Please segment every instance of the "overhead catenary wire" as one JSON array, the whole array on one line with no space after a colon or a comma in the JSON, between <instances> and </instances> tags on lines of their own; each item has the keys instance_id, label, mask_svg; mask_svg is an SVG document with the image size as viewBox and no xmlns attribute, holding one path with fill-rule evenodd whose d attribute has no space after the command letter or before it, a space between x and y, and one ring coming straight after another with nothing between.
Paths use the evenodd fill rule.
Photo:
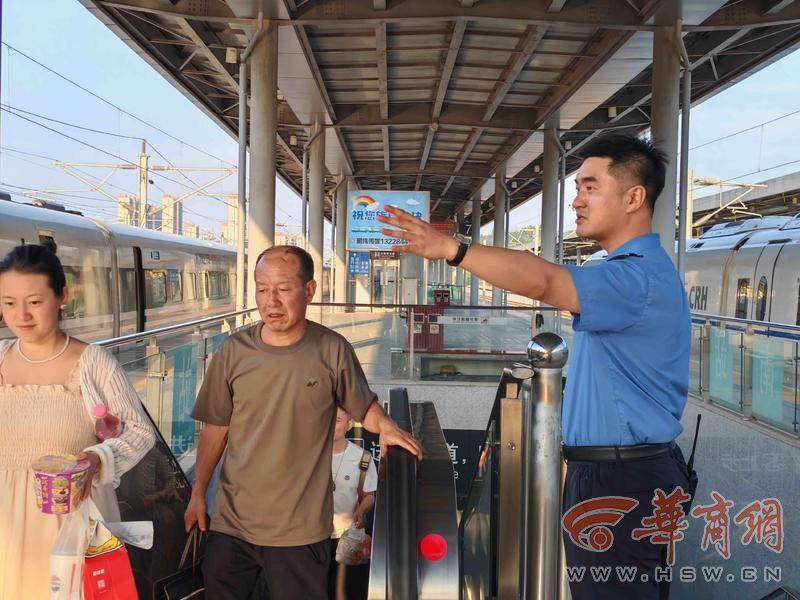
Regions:
<instances>
[{"instance_id":1,"label":"overhead catenary wire","mask_svg":"<svg viewBox=\"0 0 800 600\"><path fill-rule=\"evenodd\" d=\"M85 87L54 69L48 66L15 47L3 41L2 40L1 44L10 50L22 56L42 68L117 110L130 117L174 140L183 144L192 149L218 161L234 167L237 166L232 163L199 148L169 133L161 128L130 112Z\"/></svg>"},{"instance_id":2,"label":"overhead catenary wire","mask_svg":"<svg viewBox=\"0 0 800 600\"><path fill-rule=\"evenodd\" d=\"M150 142L144 138L137 136L128 136L116 133L99 130L60 120L5 104L0 104L0 109L4 109L11 114L21 113L63 125L99 134L111 136L119 138L139 141L143 141L168 163L172 167L196 187L200 187L198 184L186 175L180 172L171 161ZM188 189L192 189L192 187L183 182L168 177L160 173L155 174ZM228 206L233 206L222 199L214 196L208 196Z\"/></svg>"},{"instance_id":3,"label":"overhead catenary wire","mask_svg":"<svg viewBox=\"0 0 800 600\"><path fill-rule=\"evenodd\" d=\"M10 110L0 105L0 110L4 111L18 118L33 124L90 148L101 153L121 161L135 168L139 168L138 164L113 153L98 147L85 141L48 126L35 120ZM185 184L156 171L149 171L154 175L175 184L189 187Z\"/></svg>"},{"instance_id":4,"label":"overhead catenary wire","mask_svg":"<svg viewBox=\"0 0 800 600\"><path fill-rule=\"evenodd\" d=\"M98 134L116 137L118 138L142 141L145 139L138 136L129 136L118 133L110 132L96 129L60 120L14 106L6 104L0 104L1 107L9 111L13 111L35 117L66 126Z\"/></svg>"},{"instance_id":5,"label":"overhead catenary wire","mask_svg":"<svg viewBox=\"0 0 800 600\"><path fill-rule=\"evenodd\" d=\"M5 184L10 187L14 187L29 192L39 193L43 195L52 195L65 196L71 198L80 198L93 201L114 202L110 199L101 197L91 197L78 195L78 191L74 192L39 190L28 187L19 186L12 184ZM7 154L8 157L23 161L38 167L50 169L60 173L64 172L49 165L44 165L11 154ZM201 213L184 206L184 210L194 215L212 221L216 220L208 214ZM121 191L130 196L135 196L135 194L117 185L107 182L106 183L109 187L113 187ZM44 156L26 152L16 151L25 154L48 160L55 160ZM93 175L77 168L75 170L88 177ZM152 184L159 190L166 194L165 190L159 186ZM15 150L7 148L0 148L0 150L11 151Z\"/></svg>"}]
</instances>

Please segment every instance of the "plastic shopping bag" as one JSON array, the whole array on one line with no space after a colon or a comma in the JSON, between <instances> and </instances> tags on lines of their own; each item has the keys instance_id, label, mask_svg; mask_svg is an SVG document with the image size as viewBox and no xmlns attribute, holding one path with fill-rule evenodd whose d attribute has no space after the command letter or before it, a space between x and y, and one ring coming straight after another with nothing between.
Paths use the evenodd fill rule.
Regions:
<instances>
[{"instance_id":1,"label":"plastic shopping bag","mask_svg":"<svg viewBox=\"0 0 800 600\"><path fill-rule=\"evenodd\" d=\"M370 539L363 528L357 528L352 524L342 535L337 546L336 553L336 561L342 564L349 565L357 565L366 564L369 560L370 555L369 546Z\"/></svg>"},{"instance_id":2,"label":"plastic shopping bag","mask_svg":"<svg viewBox=\"0 0 800 600\"><path fill-rule=\"evenodd\" d=\"M102 520L102 516L94 505L90 507L90 541L85 554L84 589L84 600L138 600L138 596L128 554L123 543ZM118 531L132 534L137 527L141 532L136 538L139 546L152 547L152 522L136 522L134 523L116 523L112 525Z\"/></svg>"},{"instance_id":3,"label":"plastic shopping bag","mask_svg":"<svg viewBox=\"0 0 800 600\"><path fill-rule=\"evenodd\" d=\"M90 533L89 512L90 508L88 502L82 502L77 509L65 516L51 550L50 561L50 578L51 600L82 600L84 557L88 546Z\"/></svg>"}]
</instances>

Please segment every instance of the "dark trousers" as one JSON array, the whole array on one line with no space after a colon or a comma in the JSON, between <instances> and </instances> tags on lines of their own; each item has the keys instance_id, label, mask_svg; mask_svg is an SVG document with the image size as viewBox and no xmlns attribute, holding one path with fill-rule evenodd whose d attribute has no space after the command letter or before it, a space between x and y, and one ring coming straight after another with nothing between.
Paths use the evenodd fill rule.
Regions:
<instances>
[{"instance_id":1,"label":"dark trousers","mask_svg":"<svg viewBox=\"0 0 800 600\"><path fill-rule=\"evenodd\" d=\"M208 537L203 565L203 573L206 598L210 600L241 600L251 598L259 577L262 573L271 600L327 600L327 577L330 558L330 543L328 539L315 543L302 546L278 547L255 545L230 535L212 531Z\"/></svg>"},{"instance_id":2,"label":"dark trousers","mask_svg":"<svg viewBox=\"0 0 800 600\"><path fill-rule=\"evenodd\" d=\"M366 600L368 595L369 575L370 565L346 565L339 563L335 560L336 550L339 540L331 538L331 559L328 577L328 600Z\"/></svg>"},{"instance_id":3,"label":"dark trousers","mask_svg":"<svg viewBox=\"0 0 800 600\"><path fill-rule=\"evenodd\" d=\"M593 462L572 461L568 463L564 493L564 514L578 503L595 498L614 496L634 499L639 503L617 523L606 527L613 535L613 543L604 551L595 551L581 548L563 531L568 572L573 575L570 587L573 600L617 600L622 598L664 600L669 596L669 582L664 580L667 566L667 546L652 543L650 538L632 539L632 530L647 527L641 520L653 515L653 498L657 488L668 494L678 486L689 494L688 470L680 449L676 446L667 454L656 457L623 461ZM607 545L610 540L606 533L596 531L592 538L592 525L587 521L583 531L587 536L584 543L594 547ZM682 506L688 519L689 502ZM676 555L680 552L681 542L675 542ZM613 510L604 512L613 519ZM626 580L635 572L633 581ZM581 568L585 568L580 582ZM656 568L661 569L657 577Z\"/></svg>"}]
</instances>

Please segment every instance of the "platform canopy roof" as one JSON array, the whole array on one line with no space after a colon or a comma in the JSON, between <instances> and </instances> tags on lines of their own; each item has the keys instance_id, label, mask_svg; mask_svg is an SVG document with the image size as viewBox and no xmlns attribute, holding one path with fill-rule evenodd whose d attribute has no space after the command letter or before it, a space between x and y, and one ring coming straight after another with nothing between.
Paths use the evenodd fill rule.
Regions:
<instances>
[{"instance_id":1,"label":"platform canopy roof","mask_svg":"<svg viewBox=\"0 0 800 600\"><path fill-rule=\"evenodd\" d=\"M670 0L261 0L80 0L88 9L230 134L238 135L238 65L226 62L226 49L244 49L256 31L259 13L279 23L278 94L278 175L297 191L301 190L302 148L315 119L326 124L327 189L332 189L341 175L354 175L361 189L430 190L433 221L450 220L464 203L480 192L484 212L492 208L495 170L505 162L512 207L540 192L544 127L557 126L568 154L568 171L580 164L580 146L600 132L615 129L637 132L650 126L654 26L682 22L684 42L693 68L692 103L702 101L795 49L800 41L800 2L785 0L684 0L681 13Z\"/></svg>"}]
</instances>

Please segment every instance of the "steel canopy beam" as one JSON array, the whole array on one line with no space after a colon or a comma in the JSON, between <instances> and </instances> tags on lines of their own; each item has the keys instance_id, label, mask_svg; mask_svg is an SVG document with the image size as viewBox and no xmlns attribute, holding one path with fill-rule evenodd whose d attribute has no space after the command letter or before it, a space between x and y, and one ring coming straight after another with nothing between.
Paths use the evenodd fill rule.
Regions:
<instances>
[{"instance_id":1,"label":"steel canopy beam","mask_svg":"<svg viewBox=\"0 0 800 600\"><path fill-rule=\"evenodd\" d=\"M193 25L182 19L179 23L179 27L182 33L188 37L199 51L208 61L214 69L217 77L221 78L230 86L232 90L238 92L238 83L226 66L219 58L195 29Z\"/></svg>"},{"instance_id":2,"label":"steel canopy beam","mask_svg":"<svg viewBox=\"0 0 800 600\"><path fill-rule=\"evenodd\" d=\"M782 11L794 2L794 0L763 0L763 15L774 15Z\"/></svg>"},{"instance_id":3,"label":"steel canopy beam","mask_svg":"<svg viewBox=\"0 0 800 600\"><path fill-rule=\"evenodd\" d=\"M690 26L684 26L684 31L710 31L728 29L738 29L742 27L752 27L800 23L800 3L783 1L754 0L741 0L740 2L732 3L719 9L700 25Z\"/></svg>"},{"instance_id":4,"label":"steel canopy beam","mask_svg":"<svg viewBox=\"0 0 800 600\"><path fill-rule=\"evenodd\" d=\"M391 175L395 177L404 176L428 176L447 177L452 176L456 171L457 163L452 161L430 161L424 172L420 170L417 161L405 161L394 161L391 170ZM386 177L389 173L382 161L372 161L356 163L355 177ZM489 172L489 165L466 164L458 171L457 176L472 179L488 177Z\"/></svg>"},{"instance_id":5,"label":"steel canopy beam","mask_svg":"<svg viewBox=\"0 0 800 600\"><path fill-rule=\"evenodd\" d=\"M528 108L499 108L491 119L487 121L483 119L485 112L483 106L467 104L447 103L443 108L438 121L438 126L448 126L472 129L478 127L486 129L517 130L533 131L537 129L536 113ZM374 104L338 105L340 116L334 125L343 128L378 128L385 125L396 127L422 127L431 126L432 103L399 104L394 106L388 119L381 118L380 105Z\"/></svg>"},{"instance_id":6,"label":"steel canopy beam","mask_svg":"<svg viewBox=\"0 0 800 600\"><path fill-rule=\"evenodd\" d=\"M384 156L383 159L385 172L389 172L391 167L390 162L390 144L389 129L387 125L381 128L382 135L383 149Z\"/></svg>"},{"instance_id":7,"label":"steel canopy beam","mask_svg":"<svg viewBox=\"0 0 800 600\"><path fill-rule=\"evenodd\" d=\"M462 44L467 24L466 20L458 20L454 23L447 55L442 70L432 112L433 118L438 118L444 102L456 60Z\"/></svg>"},{"instance_id":8,"label":"steel canopy beam","mask_svg":"<svg viewBox=\"0 0 800 600\"><path fill-rule=\"evenodd\" d=\"M609 29L648 30L652 29L641 16L634 14L625 3L618 0L594 0L590 3L566 4L560 12L549 12L549 4L529 1L491 2L478 2L468 6L454 1L442 2L432 2L428 0L406 0L389 5L385 10L375 10L373 2L342 2L337 5L337 10L333 11L325 3L311 2L298 6L291 20L292 25L350 25L357 23L401 22L429 24L433 21L452 21L462 17L472 21L532 25L570 25L584 29Z\"/></svg>"},{"instance_id":9,"label":"steel canopy beam","mask_svg":"<svg viewBox=\"0 0 800 600\"><path fill-rule=\"evenodd\" d=\"M377 68L381 118L386 120L389 114L388 107L388 77L387 54L387 28L386 23L380 23L375 30L375 35L377 55Z\"/></svg>"},{"instance_id":10,"label":"steel canopy beam","mask_svg":"<svg viewBox=\"0 0 800 600\"><path fill-rule=\"evenodd\" d=\"M512 59L503 70L488 103L484 117L485 121L491 119L495 112L518 77L521 71L528 63L540 44L547 30L547 27L528 26L523 36Z\"/></svg>"},{"instance_id":11,"label":"steel canopy beam","mask_svg":"<svg viewBox=\"0 0 800 600\"><path fill-rule=\"evenodd\" d=\"M238 17L232 14L227 6L221 2L203 3L205 11L189 12L184 12L172 9L172 3L164 1L151 1L147 2L132 0L118 0L114 1L104 0L94 0L98 5L108 8L114 8L151 14L171 18L228 24L232 23L239 24L252 25L256 17Z\"/></svg>"},{"instance_id":12,"label":"steel canopy beam","mask_svg":"<svg viewBox=\"0 0 800 600\"><path fill-rule=\"evenodd\" d=\"M445 99L456 60L462 44L467 24L466 20L457 20L453 25L453 30L451 36L447 54L442 70L436 95L432 111L432 119L434 123L439 117ZM436 127L429 127L426 135L426 139L420 161L420 169L424 171L436 132ZM419 179L418 177L417 189L419 185Z\"/></svg>"}]
</instances>

